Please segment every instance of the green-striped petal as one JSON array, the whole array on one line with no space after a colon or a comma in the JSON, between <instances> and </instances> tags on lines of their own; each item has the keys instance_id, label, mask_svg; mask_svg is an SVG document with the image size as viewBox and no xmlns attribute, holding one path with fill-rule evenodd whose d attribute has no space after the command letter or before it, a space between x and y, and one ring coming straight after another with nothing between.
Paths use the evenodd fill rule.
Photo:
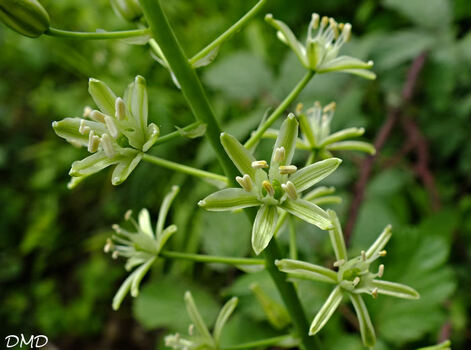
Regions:
<instances>
[{"instance_id":1,"label":"green-striped petal","mask_svg":"<svg viewBox=\"0 0 471 350\"><path fill-rule=\"evenodd\" d=\"M320 146L321 147L323 147L329 144L347 139L351 138L358 137L364 134L365 130L364 128L358 128L352 127L354 128L348 128L334 133L326 137L322 142Z\"/></svg>"},{"instance_id":2,"label":"green-striped petal","mask_svg":"<svg viewBox=\"0 0 471 350\"><path fill-rule=\"evenodd\" d=\"M326 268L321 266L297 260L289 259L282 259L275 262L275 263L279 270L286 273L290 274L292 277L311 280L330 283L337 283L337 275L335 271Z\"/></svg>"},{"instance_id":3,"label":"green-striped petal","mask_svg":"<svg viewBox=\"0 0 471 350\"><path fill-rule=\"evenodd\" d=\"M214 211L222 211L239 209L249 207L256 206L261 204L257 198L257 196L242 189L234 188L228 188L216 192L208 196L199 202L198 205L203 208L207 210Z\"/></svg>"},{"instance_id":4,"label":"green-striped petal","mask_svg":"<svg viewBox=\"0 0 471 350\"><path fill-rule=\"evenodd\" d=\"M376 153L375 147L371 144L366 142L360 141L342 141L338 142L335 142L328 145L326 147L329 151L333 151L348 150L364 152L373 155Z\"/></svg>"},{"instance_id":5,"label":"green-striped petal","mask_svg":"<svg viewBox=\"0 0 471 350\"><path fill-rule=\"evenodd\" d=\"M398 283L374 279L371 283L373 288L378 288L377 293L405 299L416 299L420 298L419 293L414 289L406 285Z\"/></svg>"},{"instance_id":6,"label":"green-striped petal","mask_svg":"<svg viewBox=\"0 0 471 350\"><path fill-rule=\"evenodd\" d=\"M334 249L335 255L337 260L348 260L347 253L347 249L346 247L342 230L340 223L335 211L331 210L326 210L333 224L333 229L329 230L329 234L332 245Z\"/></svg>"},{"instance_id":7,"label":"green-striped petal","mask_svg":"<svg viewBox=\"0 0 471 350\"><path fill-rule=\"evenodd\" d=\"M89 92L96 104L102 112L108 115L113 117L115 114L115 108L116 96L112 90L103 82L93 78L89 78Z\"/></svg>"},{"instance_id":8,"label":"green-striped petal","mask_svg":"<svg viewBox=\"0 0 471 350\"><path fill-rule=\"evenodd\" d=\"M319 332L331 317L341 303L343 296L342 290L338 285L331 293L326 301L316 315L313 321L310 326L309 335L314 335Z\"/></svg>"},{"instance_id":9,"label":"green-striped petal","mask_svg":"<svg viewBox=\"0 0 471 350\"><path fill-rule=\"evenodd\" d=\"M287 165L291 164L294 153L296 146L298 131L298 123L294 114L290 113L281 126L276 140L271 159L271 163L276 163L280 165ZM285 151L285 156L283 161L276 162L275 159L276 150L281 147L284 147Z\"/></svg>"},{"instance_id":10,"label":"green-striped petal","mask_svg":"<svg viewBox=\"0 0 471 350\"><path fill-rule=\"evenodd\" d=\"M297 200L287 199L280 207L285 210L301 219L318 227L324 230L328 230L333 226L328 215L325 211L316 205L310 202L298 198Z\"/></svg>"},{"instance_id":11,"label":"green-striped petal","mask_svg":"<svg viewBox=\"0 0 471 350\"><path fill-rule=\"evenodd\" d=\"M278 218L278 214L277 207L272 205L262 205L258 211L253 225L252 234L252 246L254 250L257 255L264 250L269 243L273 236Z\"/></svg>"},{"instance_id":12,"label":"green-striped petal","mask_svg":"<svg viewBox=\"0 0 471 350\"><path fill-rule=\"evenodd\" d=\"M387 225L380 235L367 251L366 254L366 258L370 258L374 255L379 254L384 248L390 239L392 235L392 229L391 225Z\"/></svg>"},{"instance_id":13,"label":"green-striped petal","mask_svg":"<svg viewBox=\"0 0 471 350\"><path fill-rule=\"evenodd\" d=\"M231 159L234 164L238 169L242 175L248 174L254 180L255 170L252 166L252 162L256 160L255 159L250 151L245 148L236 138L231 135L226 133L222 133L220 137L221 142L226 152Z\"/></svg>"},{"instance_id":14,"label":"green-striped petal","mask_svg":"<svg viewBox=\"0 0 471 350\"><path fill-rule=\"evenodd\" d=\"M337 158L330 158L325 160L317 162L299 170L290 176L289 180L293 183L297 191L301 192L309 188L315 184L319 182L336 170L342 161Z\"/></svg>"},{"instance_id":15,"label":"green-striped petal","mask_svg":"<svg viewBox=\"0 0 471 350\"><path fill-rule=\"evenodd\" d=\"M373 347L375 345L376 341L375 331L373 326L366 306L362 297L357 294L353 294L349 293L350 299L354 307L359 323L362 340L365 346L369 347Z\"/></svg>"}]
</instances>

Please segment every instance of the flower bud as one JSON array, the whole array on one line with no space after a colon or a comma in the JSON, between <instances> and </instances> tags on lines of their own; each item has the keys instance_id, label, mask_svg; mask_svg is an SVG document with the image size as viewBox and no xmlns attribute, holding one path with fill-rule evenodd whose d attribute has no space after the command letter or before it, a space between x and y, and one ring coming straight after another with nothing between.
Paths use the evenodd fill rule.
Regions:
<instances>
[{"instance_id":1,"label":"flower bud","mask_svg":"<svg viewBox=\"0 0 471 350\"><path fill-rule=\"evenodd\" d=\"M49 27L50 22L48 13L40 3L36 0L0 0L0 21L2 22L13 30L25 36L33 38L38 37L46 31Z\"/></svg>"},{"instance_id":2,"label":"flower bud","mask_svg":"<svg viewBox=\"0 0 471 350\"><path fill-rule=\"evenodd\" d=\"M110 0L112 6L116 14L123 18L125 20L130 22L134 21L138 19L142 16L142 11L139 4L138 0Z\"/></svg>"}]
</instances>

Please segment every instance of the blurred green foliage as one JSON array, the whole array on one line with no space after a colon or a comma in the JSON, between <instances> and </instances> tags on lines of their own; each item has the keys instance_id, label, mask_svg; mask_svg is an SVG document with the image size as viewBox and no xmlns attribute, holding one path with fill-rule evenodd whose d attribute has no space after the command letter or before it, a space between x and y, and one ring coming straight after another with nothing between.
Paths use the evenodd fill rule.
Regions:
<instances>
[{"instance_id":1,"label":"blurred green foliage","mask_svg":"<svg viewBox=\"0 0 471 350\"><path fill-rule=\"evenodd\" d=\"M164 331L184 331L188 321L184 316L183 292L190 288L207 323L212 323L225 297L238 295L241 302L223 335L223 345L277 335L248 287L255 281L276 300L280 298L265 272L244 275L228 267L168 261L155 267L150 280L145 280L140 297L126 302L118 313L111 310L111 297L125 274L123 268L103 254L102 249L111 224L120 221L125 210L146 207L156 216L158 203L172 184L183 186L170 217L180 230L169 244L182 251L235 256L249 254L249 226L244 217L205 213L195 204L211 190L208 184L142 163L126 183L114 189L110 184L108 171L92 177L73 191L66 190L69 165L83 154L52 134L51 121L81 114L84 106L93 103L87 93L87 77L98 77L119 92L137 73L146 77L149 86L150 118L166 133L193 121L187 105L166 71L152 59L147 48L118 41L81 42L44 37L36 40L28 39L0 27L0 175L2 179L0 222L0 314L3 334L44 334L61 349L161 349ZM397 124L378 160L354 232L351 249L357 252L370 243L387 223L393 223L394 233L386 262L386 278L414 286L423 296L418 302L400 301L383 297L368 303L380 341L375 349L410 349L435 343L442 332L449 330L454 350L471 348L469 329L471 270L471 48L471 8L467 0L384 0L293 2L273 0L264 8L303 34L313 11L353 23L354 38L345 48L360 59L374 59L378 80L371 82L341 74L317 75L298 99L306 105L338 101L333 129L351 126L366 127L366 139L372 139L384 121L389 108L397 106L410 62L422 52L428 54L413 100L403 112L419 126L428 143L429 169L435 178L442 209L434 213L429 194L414 168L419 160L414 150L404 156L399 152L407 141L407 133ZM246 138L268 109L276 105L303 75L303 69L291 52L279 42L260 15L223 47L214 63L200 72L223 128L240 138ZM188 54L194 54L245 13L252 3L202 0L188 1L165 2L166 11ZM131 27L115 16L107 0L44 1L53 26L71 30L126 29ZM204 139L181 139L155 148L156 155L186 164L219 171L213 154ZM347 305L328 324L320 335L326 349L361 349L361 343ZM333 255L325 234L301 222L296 222L300 258L322 264L332 263ZM353 155L323 184L335 186L345 202L335 208L344 222L361 158ZM299 290L309 316L313 316L329 292L320 284L300 282ZM267 153L271 142L263 140L257 152ZM387 166L398 153L400 157L393 167ZM279 238L287 244L286 231Z\"/></svg>"}]
</instances>

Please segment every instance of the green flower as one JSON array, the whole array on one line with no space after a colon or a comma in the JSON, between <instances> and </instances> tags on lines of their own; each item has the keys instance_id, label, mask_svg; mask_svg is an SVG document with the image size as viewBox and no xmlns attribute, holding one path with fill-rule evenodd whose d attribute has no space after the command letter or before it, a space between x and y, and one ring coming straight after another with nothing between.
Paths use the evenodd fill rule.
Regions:
<instances>
[{"instance_id":1,"label":"green flower","mask_svg":"<svg viewBox=\"0 0 471 350\"><path fill-rule=\"evenodd\" d=\"M304 46L299 42L289 27L281 21L274 19L270 13L266 15L265 20L276 29L278 38L292 49L305 68L312 70L318 73L324 73L336 71L354 74L369 79L375 79L376 75L369 70L373 65L373 61L364 62L356 58L348 56L338 56L339 50L342 45L350 39L351 33L351 25L342 23L338 24L333 18L323 17L321 18L317 13L313 13L311 21L309 25L306 42Z\"/></svg>"},{"instance_id":2,"label":"green flower","mask_svg":"<svg viewBox=\"0 0 471 350\"><path fill-rule=\"evenodd\" d=\"M191 293L188 290L185 294L184 298L187 311L193 323L189 326L189 336L183 337L179 334L169 335L165 337L165 345L174 349L189 350L220 350L220 337L224 326L236 307L238 302L238 298L234 297L229 300L222 308L219 313L215 323L213 332L211 334L197 308Z\"/></svg>"},{"instance_id":3,"label":"green flower","mask_svg":"<svg viewBox=\"0 0 471 350\"><path fill-rule=\"evenodd\" d=\"M331 228L331 220L325 211L315 204L300 198L300 194L332 173L341 163L340 159L332 158L313 164L299 170L291 162L294 154L298 131L298 123L294 115L290 114L283 123L277 138L273 151L270 164L263 160L257 161L249 151L245 148L232 136L224 133L220 136L223 147L243 176L235 178L242 188L228 188L214 193L199 202L200 207L212 211L221 211L260 206L255 219L252 231L252 247L257 255L264 250L272 238L276 228L278 217L278 208L282 209L324 230ZM263 169L268 168L268 174Z\"/></svg>"},{"instance_id":4,"label":"green flower","mask_svg":"<svg viewBox=\"0 0 471 350\"><path fill-rule=\"evenodd\" d=\"M297 260L284 259L275 262L281 271L288 273L290 277L318 281L337 285L316 315L310 327L310 336L318 333L330 318L340 304L344 296L348 296L354 306L359 322L362 339L364 344L369 347L374 346L376 339L375 332L367 308L360 294L369 294L375 298L381 294L407 299L415 299L419 298L418 292L406 285L380 280L384 271L384 265L380 265L377 272L370 272L370 266L377 259L386 255L386 251L383 249L391 237L391 227L388 225L367 251L362 251L360 256L348 259L347 252L340 224L335 213L329 209L328 213L333 223L333 227L329 232L337 261L333 265L339 268L337 272L324 267Z\"/></svg>"},{"instance_id":5,"label":"green flower","mask_svg":"<svg viewBox=\"0 0 471 350\"><path fill-rule=\"evenodd\" d=\"M112 305L116 311L129 290L134 298L139 294L139 284L160 253L167 241L177 230L176 224L164 228L165 220L171 204L179 190L179 186L173 186L172 189L165 197L160 208L159 215L155 230L153 231L149 213L147 209L142 209L139 214L137 223L131 216L131 211L126 212L125 216L125 220L130 222L134 226L135 232L128 231L116 224L112 226L116 234L107 240L104 250L107 253L111 253L113 258L123 257L127 259L125 266L126 271L134 270L122 284L114 297Z\"/></svg>"},{"instance_id":6,"label":"green flower","mask_svg":"<svg viewBox=\"0 0 471 350\"><path fill-rule=\"evenodd\" d=\"M297 139L296 148L313 152L321 158L326 159L332 157L331 151L350 150L364 152L372 155L376 153L373 145L369 143L361 141L353 141L347 139L359 137L365 133L364 128L347 128L331 134L331 129L330 125L335 111L336 103L332 102L322 108L319 102L315 102L313 106L304 112L302 104L299 104L296 109L296 114L299 120L302 137ZM263 136L267 138L276 138L279 132L270 128Z\"/></svg>"},{"instance_id":7,"label":"green flower","mask_svg":"<svg viewBox=\"0 0 471 350\"><path fill-rule=\"evenodd\" d=\"M138 75L124 93L124 98L117 97L111 89L104 83L95 79L89 79L89 92L100 110L91 110L88 106L85 110L83 118L66 118L60 121L55 121L52 125L56 134L74 145L87 147L88 151L93 154L79 161L74 162L69 173L73 177L67 186L71 189L88 176L98 172L108 166L115 165L111 181L114 186L124 182L141 160L143 152L147 152L156 141L159 136L159 128L153 123L148 124L148 100L145 79Z\"/></svg>"}]
</instances>

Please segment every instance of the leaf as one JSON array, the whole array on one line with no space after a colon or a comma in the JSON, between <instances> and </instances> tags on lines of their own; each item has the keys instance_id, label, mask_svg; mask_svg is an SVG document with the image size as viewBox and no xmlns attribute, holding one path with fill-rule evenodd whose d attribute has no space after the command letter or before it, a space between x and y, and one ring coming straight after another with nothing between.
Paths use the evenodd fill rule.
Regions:
<instances>
[{"instance_id":1,"label":"leaf","mask_svg":"<svg viewBox=\"0 0 471 350\"><path fill-rule=\"evenodd\" d=\"M249 52L239 52L223 58L210 66L203 76L203 79L207 85L213 89L220 91L227 97L238 100L251 99L257 97L264 91L270 89L273 79L271 71L265 63L257 56Z\"/></svg>"},{"instance_id":2,"label":"leaf","mask_svg":"<svg viewBox=\"0 0 471 350\"><path fill-rule=\"evenodd\" d=\"M193 283L180 278L177 280L170 277L159 277L159 279L145 284L142 288L140 295L135 301L133 307L134 315L146 329L155 329L161 327L167 327L177 331L187 332L188 326L191 322L187 314L184 302L184 295L187 290L191 290L199 311L205 323L210 325L214 321L219 310L219 307L208 292L201 287Z\"/></svg>"},{"instance_id":3,"label":"leaf","mask_svg":"<svg viewBox=\"0 0 471 350\"><path fill-rule=\"evenodd\" d=\"M385 6L396 10L416 24L429 28L442 29L446 26L449 25L452 19L452 7L450 1L446 0L384 0L383 3Z\"/></svg>"}]
</instances>

